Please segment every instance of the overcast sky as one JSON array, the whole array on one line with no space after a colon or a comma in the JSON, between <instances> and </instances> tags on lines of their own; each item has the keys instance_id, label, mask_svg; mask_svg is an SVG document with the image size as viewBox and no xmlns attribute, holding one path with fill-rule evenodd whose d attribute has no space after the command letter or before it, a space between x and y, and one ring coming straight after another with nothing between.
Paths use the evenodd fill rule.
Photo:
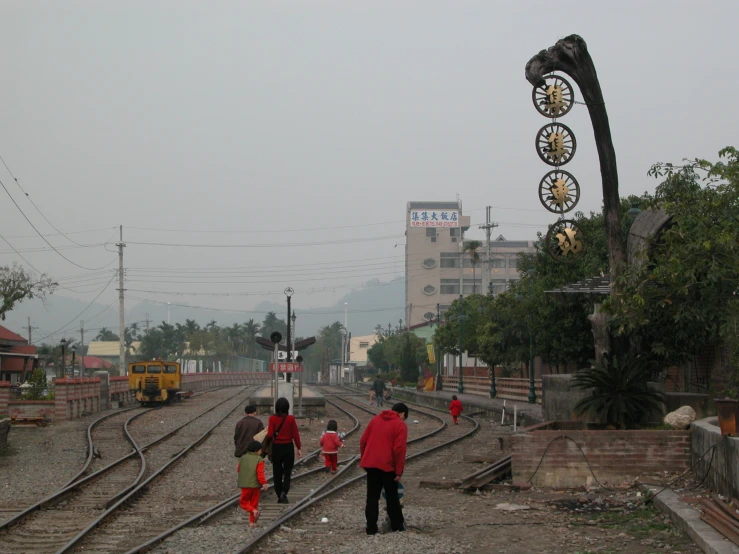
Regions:
<instances>
[{"instance_id":1,"label":"overcast sky","mask_svg":"<svg viewBox=\"0 0 739 554\"><path fill-rule=\"evenodd\" d=\"M622 196L654 190L656 182L645 175L651 163L693 157L713 158L722 146L737 145L739 73L736 61L739 2L603 2L385 1L241 2L147 1L105 2L1 0L0 9L0 155L43 214L72 240L95 247L79 248L63 235L47 237L70 262L47 247L0 189L0 232L34 267L58 279L69 289L57 292L91 302L114 275L117 225L123 225L130 297L224 308L251 308L264 299L279 300L286 285L296 289L295 304L307 307L325 305L372 278L386 280L401 273L405 208L408 200L454 200L458 194L474 225L482 222L488 204L507 239L532 239L556 218L539 206L537 184L549 169L536 155L533 138L547 120L535 112L523 68L531 56L572 32L585 38L601 79L615 144ZM578 151L568 167L583 189L579 210L598 210L601 202L600 174L586 107L577 105L563 120L578 138ZM56 233L23 195L1 163L0 179L41 233ZM162 245L285 245L299 246L260 248L201 248ZM0 240L0 264L23 262ZM115 301L115 282L99 295L102 305ZM250 294L244 297L201 296L224 292ZM182 296L140 291L174 291L198 295ZM201 270L185 274L171 268Z\"/></svg>"}]
</instances>

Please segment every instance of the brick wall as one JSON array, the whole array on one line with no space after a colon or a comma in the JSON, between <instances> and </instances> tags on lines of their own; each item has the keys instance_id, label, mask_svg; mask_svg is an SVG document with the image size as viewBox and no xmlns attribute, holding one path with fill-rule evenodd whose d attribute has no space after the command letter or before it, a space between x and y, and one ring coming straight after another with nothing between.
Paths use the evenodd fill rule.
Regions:
<instances>
[{"instance_id":1,"label":"brick wall","mask_svg":"<svg viewBox=\"0 0 739 554\"><path fill-rule=\"evenodd\" d=\"M56 378L55 383L55 420L78 419L85 413L97 413L100 409L100 378Z\"/></svg>"},{"instance_id":2,"label":"brick wall","mask_svg":"<svg viewBox=\"0 0 739 554\"><path fill-rule=\"evenodd\" d=\"M50 420L54 419L55 413L55 400L14 400L8 402L8 415L13 419L35 419L40 418L46 420Z\"/></svg>"},{"instance_id":3,"label":"brick wall","mask_svg":"<svg viewBox=\"0 0 739 554\"><path fill-rule=\"evenodd\" d=\"M630 431L608 430L534 430L512 436L512 472L514 481L526 482L534 472L550 442L563 435L571 438L581 447L593 472L599 481L605 485L616 485L643 476L684 471L690 467L691 458L690 431L652 431L638 430ZM560 439L552 442L532 483L536 486L563 487L597 486L581 452L571 440Z\"/></svg>"},{"instance_id":4,"label":"brick wall","mask_svg":"<svg viewBox=\"0 0 739 554\"><path fill-rule=\"evenodd\" d=\"M240 386L245 385L268 384L272 375L270 372L211 372L205 373L190 373L182 375L182 389L187 390L196 391L208 388L222 386Z\"/></svg>"},{"instance_id":5,"label":"brick wall","mask_svg":"<svg viewBox=\"0 0 739 554\"><path fill-rule=\"evenodd\" d=\"M118 402L120 406L125 406L135 401L135 391L129 389L128 376L116 376L109 378L109 384L108 393L110 402Z\"/></svg>"},{"instance_id":6,"label":"brick wall","mask_svg":"<svg viewBox=\"0 0 739 554\"><path fill-rule=\"evenodd\" d=\"M0 381L0 414L8 414L8 404L10 396L10 392L11 384L9 381Z\"/></svg>"}]
</instances>

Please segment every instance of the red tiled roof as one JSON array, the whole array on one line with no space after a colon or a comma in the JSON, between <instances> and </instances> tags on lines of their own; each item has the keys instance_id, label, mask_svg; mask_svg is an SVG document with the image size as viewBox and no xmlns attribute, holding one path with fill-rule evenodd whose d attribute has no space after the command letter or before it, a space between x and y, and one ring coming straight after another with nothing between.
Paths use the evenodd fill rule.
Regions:
<instances>
[{"instance_id":1,"label":"red tiled roof","mask_svg":"<svg viewBox=\"0 0 739 554\"><path fill-rule=\"evenodd\" d=\"M109 368L114 365L100 358L93 356L84 356L84 365L86 369L105 369Z\"/></svg>"},{"instance_id":2,"label":"red tiled roof","mask_svg":"<svg viewBox=\"0 0 739 554\"><path fill-rule=\"evenodd\" d=\"M2 326L0 326L0 340L19 342L28 343L27 339L17 334Z\"/></svg>"}]
</instances>

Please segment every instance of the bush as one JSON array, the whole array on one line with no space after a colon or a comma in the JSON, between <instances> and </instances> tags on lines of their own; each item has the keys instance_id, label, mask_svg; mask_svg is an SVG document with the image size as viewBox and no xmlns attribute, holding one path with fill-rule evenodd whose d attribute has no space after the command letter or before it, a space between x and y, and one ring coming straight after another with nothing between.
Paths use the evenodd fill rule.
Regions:
<instances>
[{"instance_id":1,"label":"bush","mask_svg":"<svg viewBox=\"0 0 739 554\"><path fill-rule=\"evenodd\" d=\"M604 355L603 362L575 373L572 380L572 387L580 389L594 389L592 395L579 401L575 407L575 413L580 416L588 416L594 418L595 422L608 424L620 429L632 428L644 422L649 415L661 409L664 402L664 394L648 388L647 384L654 372L646 357L626 355L619 359Z\"/></svg>"}]
</instances>

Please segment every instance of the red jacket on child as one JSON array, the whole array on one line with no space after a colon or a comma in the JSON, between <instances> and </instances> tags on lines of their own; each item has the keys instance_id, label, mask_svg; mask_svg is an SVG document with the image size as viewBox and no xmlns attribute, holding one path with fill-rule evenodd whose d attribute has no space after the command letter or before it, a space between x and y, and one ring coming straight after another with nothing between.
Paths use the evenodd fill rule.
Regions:
<instances>
[{"instance_id":1,"label":"red jacket on child","mask_svg":"<svg viewBox=\"0 0 739 554\"><path fill-rule=\"evenodd\" d=\"M458 400L452 400L451 404L449 406L449 410L452 416L458 417L463 411L463 407L461 402Z\"/></svg>"},{"instance_id":2,"label":"red jacket on child","mask_svg":"<svg viewBox=\"0 0 739 554\"><path fill-rule=\"evenodd\" d=\"M343 446L343 442L340 439L335 431L327 431L320 439L320 445L322 448L322 454L337 454L340 447Z\"/></svg>"}]
</instances>

